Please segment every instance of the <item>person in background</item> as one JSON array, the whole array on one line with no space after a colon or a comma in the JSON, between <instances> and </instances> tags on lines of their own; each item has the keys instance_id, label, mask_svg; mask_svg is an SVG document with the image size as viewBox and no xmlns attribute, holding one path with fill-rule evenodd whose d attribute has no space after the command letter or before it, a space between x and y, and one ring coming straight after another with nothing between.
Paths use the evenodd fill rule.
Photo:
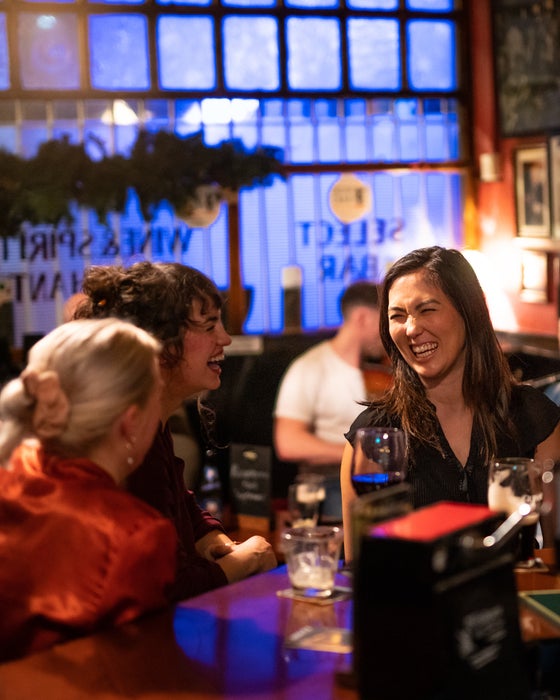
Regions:
<instances>
[{"instance_id":1,"label":"person in background","mask_svg":"<svg viewBox=\"0 0 560 700\"><path fill-rule=\"evenodd\" d=\"M344 434L361 410L360 406L368 397L363 369L364 358L383 358L385 354L379 336L378 287L369 281L359 281L348 286L341 295L340 304L342 323L334 337L310 348L290 364L281 380L274 408L274 448L280 460L299 462L299 473L314 472L325 476L326 497L322 507L322 522L340 522L342 518L339 469L345 443ZM390 376L386 367L381 367L385 383Z\"/></svg>"},{"instance_id":2,"label":"person in background","mask_svg":"<svg viewBox=\"0 0 560 700\"><path fill-rule=\"evenodd\" d=\"M185 599L276 566L276 559L271 546L264 537L254 536L241 543L234 543L226 533L221 522L199 507L193 492L184 487L184 462L175 456L168 420L178 407L189 398L219 387L224 348L232 342L221 320L222 297L213 282L196 269L176 263L139 262L128 268L118 266L91 267L84 275L83 290L88 299L78 305L77 316L98 318L119 317L130 321L152 334L161 343L160 366L163 382L159 427L154 441L143 462L126 484L129 491L153 506L174 523L178 536L178 571L173 593L174 600ZM212 444L211 428L214 416L199 403L210 448Z\"/></svg>"},{"instance_id":3,"label":"person in background","mask_svg":"<svg viewBox=\"0 0 560 700\"><path fill-rule=\"evenodd\" d=\"M161 383L158 362L159 344L151 336L128 323L113 321L78 321L58 327L30 348L28 364L20 376L7 384L0 395L0 461L4 468L0 468L0 660L14 658L111 625L121 624L166 604L176 567L176 534L171 524L156 511L121 488L128 475L138 466L150 445L158 424Z\"/></svg>"},{"instance_id":4,"label":"person in background","mask_svg":"<svg viewBox=\"0 0 560 700\"><path fill-rule=\"evenodd\" d=\"M487 504L488 464L495 457L520 456L560 460L560 409L539 390L516 382L493 329L482 289L471 266L459 251L436 246L413 251L394 263L387 273L382 289L380 329L382 342L392 362L394 383L385 396L369 405L356 419L349 430L341 467L346 560L352 559L351 526L351 503L356 497L351 481L352 447L357 428L369 426L392 426L404 429L408 451L408 478L411 483L413 507L421 507L441 500Z\"/></svg>"}]
</instances>

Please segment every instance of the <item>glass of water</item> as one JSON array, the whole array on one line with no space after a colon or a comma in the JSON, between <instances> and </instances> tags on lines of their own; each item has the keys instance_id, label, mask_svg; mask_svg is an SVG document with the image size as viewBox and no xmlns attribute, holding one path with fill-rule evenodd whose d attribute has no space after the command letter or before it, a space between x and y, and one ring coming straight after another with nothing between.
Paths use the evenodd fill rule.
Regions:
<instances>
[{"instance_id":1,"label":"glass of water","mask_svg":"<svg viewBox=\"0 0 560 700\"><path fill-rule=\"evenodd\" d=\"M331 596L334 590L336 573L338 569L343 535L342 529L338 527L325 526L290 528L282 532L282 546L287 566L290 582L294 593L304 597L325 598Z\"/></svg>"}]
</instances>

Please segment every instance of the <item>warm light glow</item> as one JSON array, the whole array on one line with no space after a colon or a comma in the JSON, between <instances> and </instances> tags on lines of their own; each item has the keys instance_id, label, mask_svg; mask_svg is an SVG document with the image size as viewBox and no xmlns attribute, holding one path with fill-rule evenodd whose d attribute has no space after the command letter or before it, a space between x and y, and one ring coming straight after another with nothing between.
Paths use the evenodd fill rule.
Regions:
<instances>
[{"instance_id":1,"label":"warm light glow","mask_svg":"<svg viewBox=\"0 0 560 700\"><path fill-rule=\"evenodd\" d=\"M51 15L40 15L36 21L38 28L43 29L50 29L56 25L56 18Z\"/></svg>"},{"instance_id":2,"label":"warm light glow","mask_svg":"<svg viewBox=\"0 0 560 700\"><path fill-rule=\"evenodd\" d=\"M220 99L210 98L201 100L202 114L202 122L210 124L227 124L231 122L243 122L250 121L254 119L259 107L259 100L249 99L237 99L231 100L224 98Z\"/></svg>"},{"instance_id":3,"label":"warm light glow","mask_svg":"<svg viewBox=\"0 0 560 700\"><path fill-rule=\"evenodd\" d=\"M231 120L231 104L230 100L225 98L219 99L208 98L201 101L202 113L202 122L209 124L228 124Z\"/></svg>"},{"instance_id":4,"label":"warm light glow","mask_svg":"<svg viewBox=\"0 0 560 700\"><path fill-rule=\"evenodd\" d=\"M496 266L492 264L488 257L478 250L466 249L461 252L473 268L485 295L493 326L497 330L516 332L519 328L511 303L505 291L498 283L499 275L496 270Z\"/></svg>"},{"instance_id":5,"label":"warm light glow","mask_svg":"<svg viewBox=\"0 0 560 700\"><path fill-rule=\"evenodd\" d=\"M118 99L113 102L113 108L105 110L102 115L101 120L104 124L113 124L123 126L138 124L139 121L138 116L130 106L123 99Z\"/></svg>"}]
</instances>

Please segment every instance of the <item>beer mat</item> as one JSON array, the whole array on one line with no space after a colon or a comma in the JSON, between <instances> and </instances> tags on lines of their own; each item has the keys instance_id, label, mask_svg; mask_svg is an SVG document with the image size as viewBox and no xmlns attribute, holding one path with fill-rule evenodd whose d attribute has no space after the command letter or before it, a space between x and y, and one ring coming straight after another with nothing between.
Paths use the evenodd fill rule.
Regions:
<instances>
[{"instance_id":1,"label":"beer mat","mask_svg":"<svg viewBox=\"0 0 560 700\"><path fill-rule=\"evenodd\" d=\"M339 653L351 653L353 649L351 632L347 629L334 627L319 627L305 626L288 636L285 641L285 646L288 648Z\"/></svg>"},{"instance_id":2,"label":"beer mat","mask_svg":"<svg viewBox=\"0 0 560 700\"><path fill-rule=\"evenodd\" d=\"M560 590L555 589L553 590L540 590L520 592L518 595L522 603L554 624L560 627Z\"/></svg>"},{"instance_id":3,"label":"beer mat","mask_svg":"<svg viewBox=\"0 0 560 700\"><path fill-rule=\"evenodd\" d=\"M332 594L328 597L323 598L303 595L295 592L292 588L283 589L276 592L278 596L322 606L332 604L339 601L346 600L351 597L352 589L350 588L339 586L335 586Z\"/></svg>"}]
</instances>

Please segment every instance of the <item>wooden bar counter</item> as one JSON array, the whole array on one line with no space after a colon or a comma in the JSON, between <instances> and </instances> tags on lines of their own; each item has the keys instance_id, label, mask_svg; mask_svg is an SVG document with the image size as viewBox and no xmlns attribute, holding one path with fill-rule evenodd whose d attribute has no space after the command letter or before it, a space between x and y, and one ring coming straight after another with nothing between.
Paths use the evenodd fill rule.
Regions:
<instances>
[{"instance_id":1,"label":"wooden bar counter","mask_svg":"<svg viewBox=\"0 0 560 700\"><path fill-rule=\"evenodd\" d=\"M352 604L350 599L323 606L277 596L277 591L290 587L284 566L275 570L211 592L179 604L174 608L122 627L64 644L20 660L0 665L0 700L114 700L125 698L144 700L167 700L223 698L234 700L356 700L357 692L347 685L352 661L351 654L287 648L285 642L287 635L306 626L351 629ZM560 636L560 630L521 606L522 633L526 642ZM560 576L524 572L517 575L518 589L560 588ZM348 587L349 578L340 575L338 583Z\"/></svg>"},{"instance_id":2,"label":"wooden bar counter","mask_svg":"<svg viewBox=\"0 0 560 700\"><path fill-rule=\"evenodd\" d=\"M165 700L220 698L244 700L297 700L329 697L335 700L354 700L357 696L355 692L338 684L336 673L350 669L351 655L283 648L285 635L306 625L350 628L351 603L347 600L324 606L299 602L277 596L276 591L290 587L284 566L270 572L221 588L180 604L174 609L113 630L67 643L17 661L0 665L0 700L115 700L120 697L144 700ZM348 578L341 577L341 583L348 585Z\"/></svg>"}]
</instances>

